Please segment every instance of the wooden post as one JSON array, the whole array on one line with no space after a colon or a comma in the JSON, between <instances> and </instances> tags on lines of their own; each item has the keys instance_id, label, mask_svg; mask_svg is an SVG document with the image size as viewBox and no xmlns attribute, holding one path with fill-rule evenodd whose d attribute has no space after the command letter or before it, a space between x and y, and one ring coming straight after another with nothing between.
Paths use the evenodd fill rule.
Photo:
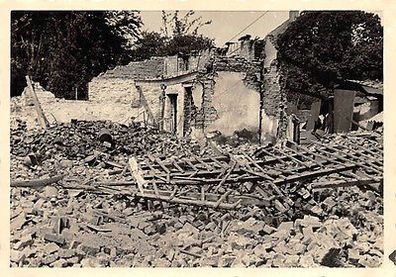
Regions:
<instances>
[{"instance_id":1,"label":"wooden post","mask_svg":"<svg viewBox=\"0 0 396 277\"><path fill-rule=\"evenodd\" d=\"M260 99L259 116L259 125L258 127L259 131L258 129L259 135L258 133L259 137L259 145L261 145L262 141L262 126L263 114L262 116L263 110L263 91L260 91Z\"/></svg>"},{"instance_id":2,"label":"wooden post","mask_svg":"<svg viewBox=\"0 0 396 277\"><path fill-rule=\"evenodd\" d=\"M161 88L162 92L161 97L161 113L160 126L160 130L163 131L164 131L164 127L165 111L165 102L166 94L165 89L166 91L166 86L165 84L161 84Z\"/></svg>"},{"instance_id":3,"label":"wooden post","mask_svg":"<svg viewBox=\"0 0 396 277\"><path fill-rule=\"evenodd\" d=\"M32 98L36 111L38 115L38 119L39 123L42 128L46 129L49 124L49 123L46 117L45 116L39 101L37 96L35 92L33 87L32 82L29 76L25 76L29 90L30 90L30 94Z\"/></svg>"}]
</instances>

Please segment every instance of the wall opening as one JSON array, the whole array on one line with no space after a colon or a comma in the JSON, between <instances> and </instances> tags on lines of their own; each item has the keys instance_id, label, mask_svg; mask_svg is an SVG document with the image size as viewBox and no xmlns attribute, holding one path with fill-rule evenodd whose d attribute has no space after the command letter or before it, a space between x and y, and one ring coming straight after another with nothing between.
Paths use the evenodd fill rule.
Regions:
<instances>
[{"instance_id":1,"label":"wall opening","mask_svg":"<svg viewBox=\"0 0 396 277\"><path fill-rule=\"evenodd\" d=\"M168 95L170 102L170 131L172 134L176 134L177 130L177 94L168 94Z\"/></svg>"}]
</instances>

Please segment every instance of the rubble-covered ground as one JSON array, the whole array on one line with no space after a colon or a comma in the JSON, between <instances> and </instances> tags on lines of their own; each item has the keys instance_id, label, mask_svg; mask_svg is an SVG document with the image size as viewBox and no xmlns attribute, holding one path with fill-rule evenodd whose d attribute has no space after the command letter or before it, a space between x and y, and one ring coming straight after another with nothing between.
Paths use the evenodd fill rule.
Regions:
<instances>
[{"instance_id":1,"label":"rubble-covered ground","mask_svg":"<svg viewBox=\"0 0 396 277\"><path fill-rule=\"evenodd\" d=\"M125 164L130 156L140 157L148 154L185 156L191 153L200 154L213 151L209 149L200 150L193 142L178 141L172 137L139 125L128 126L106 122L79 122L60 124L45 131L27 130L24 122L20 121L11 129L11 181L45 178L62 174L67 177L55 184L38 188L12 187L10 203L11 207L11 266L36 267L42 266L57 267L195 267L199 266L220 267L376 267L381 265L383 254L383 198L378 192L353 187L326 189L311 195L319 205L318 212L307 214L303 208L305 202L296 202L293 214L284 214L279 221L258 207L248 206L235 210L221 210L146 200L117 193L106 194L101 191L78 189L78 184L87 184L93 180L114 180L123 176L110 174L114 169L111 162ZM253 145L245 144L235 148L254 149ZM112 136L112 144L105 139L109 132Z\"/></svg>"}]
</instances>

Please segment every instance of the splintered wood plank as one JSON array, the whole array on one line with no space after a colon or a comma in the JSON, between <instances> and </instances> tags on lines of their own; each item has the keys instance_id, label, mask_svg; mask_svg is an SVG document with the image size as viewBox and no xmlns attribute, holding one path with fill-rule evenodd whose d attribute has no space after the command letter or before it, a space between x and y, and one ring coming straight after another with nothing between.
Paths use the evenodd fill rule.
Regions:
<instances>
[{"instance_id":1,"label":"splintered wood plank","mask_svg":"<svg viewBox=\"0 0 396 277\"><path fill-rule=\"evenodd\" d=\"M290 159L291 160L303 166L307 166L305 167L311 166L306 164L306 163L287 153L278 148L274 148L274 150L280 153L281 155L289 157Z\"/></svg>"},{"instance_id":2,"label":"splintered wood plank","mask_svg":"<svg viewBox=\"0 0 396 277\"><path fill-rule=\"evenodd\" d=\"M178 171L184 173L185 172L178 164L175 160L171 161L173 162L173 164Z\"/></svg>"},{"instance_id":3,"label":"splintered wood plank","mask_svg":"<svg viewBox=\"0 0 396 277\"><path fill-rule=\"evenodd\" d=\"M61 180L66 176L64 175L61 175L53 177L44 179L35 179L20 181L11 181L10 186L13 187L30 187L34 188L41 187L45 186L50 185L57 182Z\"/></svg>"},{"instance_id":4,"label":"splintered wood plank","mask_svg":"<svg viewBox=\"0 0 396 277\"><path fill-rule=\"evenodd\" d=\"M349 170L353 169L357 167L357 165L351 164L346 164L343 166L339 166L334 168L330 168L309 172L302 172L302 173L277 179L273 183L277 185L295 182L313 178L321 176L325 176L331 174Z\"/></svg>"},{"instance_id":5,"label":"splintered wood plank","mask_svg":"<svg viewBox=\"0 0 396 277\"><path fill-rule=\"evenodd\" d=\"M308 160L321 167L324 167L323 162L320 162L316 160L309 155L301 155L303 158ZM289 150L293 152L294 153L299 154L300 152L288 146L287 146ZM288 141L296 147L298 148L300 147L297 143L290 141ZM318 157L313 151L311 154L312 155ZM305 151L306 151L309 149L303 148L299 148ZM328 158L326 157L323 158L326 160L328 160Z\"/></svg>"},{"instance_id":6,"label":"splintered wood plank","mask_svg":"<svg viewBox=\"0 0 396 277\"><path fill-rule=\"evenodd\" d=\"M348 150L354 154L356 154L352 156L354 156L359 160L363 160L362 158L369 160L371 163L375 163L378 165L376 166L374 165L376 168L381 167L384 165L379 161L377 157L370 156L366 154L363 153L363 151L367 151L369 149L357 150L351 147L353 146L347 147L343 145L336 145L339 147ZM339 149L340 152L345 152L341 149ZM355 156L355 155L359 155L360 156Z\"/></svg>"},{"instance_id":7,"label":"splintered wood plank","mask_svg":"<svg viewBox=\"0 0 396 277\"><path fill-rule=\"evenodd\" d=\"M326 155L331 155L332 154L326 151L322 152L325 154L320 154L317 148L310 150L303 146L295 144L296 143L292 142L297 148L302 150L305 151L309 151L311 155L323 160L324 161L319 162L314 159L311 160L316 161L317 165L328 166L332 164L342 165L344 165L344 163L337 160L339 158L331 158L328 156Z\"/></svg>"},{"instance_id":8,"label":"splintered wood plank","mask_svg":"<svg viewBox=\"0 0 396 277\"><path fill-rule=\"evenodd\" d=\"M199 163L205 168L209 171L212 171L213 169L213 167L209 165L209 164L205 162L201 159L199 157L195 156L195 160Z\"/></svg>"},{"instance_id":9,"label":"splintered wood plank","mask_svg":"<svg viewBox=\"0 0 396 277\"><path fill-rule=\"evenodd\" d=\"M254 172L256 171L251 171L250 173L255 175L260 176L269 181L266 183L268 183L272 189L274 191L286 201L290 204L294 203L293 202L290 198L285 195L282 190L273 183L274 179L266 174L266 171L249 156L245 154L245 156L248 160L252 162L252 163L256 168L260 170L260 173ZM259 190L258 189L259 193L262 193L262 191L260 191L261 187L258 186Z\"/></svg>"},{"instance_id":10,"label":"splintered wood plank","mask_svg":"<svg viewBox=\"0 0 396 277\"><path fill-rule=\"evenodd\" d=\"M205 186L202 186L201 189L201 201L205 201Z\"/></svg>"},{"instance_id":11,"label":"splintered wood plank","mask_svg":"<svg viewBox=\"0 0 396 277\"><path fill-rule=\"evenodd\" d=\"M231 191L228 191L222 195L215 204L214 207L215 208L219 207L220 204L225 201L227 197L231 194Z\"/></svg>"},{"instance_id":12,"label":"splintered wood plank","mask_svg":"<svg viewBox=\"0 0 396 277\"><path fill-rule=\"evenodd\" d=\"M218 167L223 168L225 167L223 164L214 157L210 157L211 161L213 161Z\"/></svg>"},{"instance_id":13,"label":"splintered wood plank","mask_svg":"<svg viewBox=\"0 0 396 277\"><path fill-rule=\"evenodd\" d=\"M215 187L214 191L217 192L219 188L223 185L224 185L224 184L231 174L237 164L237 162L235 161L233 161L227 173L221 180L219 184Z\"/></svg>"},{"instance_id":14,"label":"splintered wood plank","mask_svg":"<svg viewBox=\"0 0 396 277\"><path fill-rule=\"evenodd\" d=\"M135 179L138 186L139 190L142 194L144 194L143 185L144 187L147 183L148 182L144 179L143 174L140 168L139 167L137 160L133 157L129 159L129 165L131 173L134 179Z\"/></svg>"},{"instance_id":15,"label":"splintered wood plank","mask_svg":"<svg viewBox=\"0 0 396 277\"><path fill-rule=\"evenodd\" d=\"M190 160L186 160L186 163L195 171L199 171L199 170Z\"/></svg>"},{"instance_id":16,"label":"splintered wood plank","mask_svg":"<svg viewBox=\"0 0 396 277\"><path fill-rule=\"evenodd\" d=\"M382 171L377 169L377 168L370 166L365 165L369 162L367 160L359 161L359 162L355 160L357 158L356 157L352 155L339 150L333 147L325 145L321 143L313 141L311 141L311 142L324 148L332 150L334 152L332 153L327 153L329 152L319 148L317 148L317 150L323 153L324 152L346 162L352 163L358 166L366 169L369 171L374 171L378 173L382 174ZM343 156L341 156L343 155L348 157L351 159L348 159ZM343 154L339 155L337 153L333 153L337 152Z\"/></svg>"},{"instance_id":17,"label":"splintered wood plank","mask_svg":"<svg viewBox=\"0 0 396 277\"><path fill-rule=\"evenodd\" d=\"M150 171L150 175L154 175L155 176L159 174L160 172L161 174L161 171L155 168L148 162L145 164L149 167ZM140 167L141 169L143 168L141 167Z\"/></svg>"},{"instance_id":18,"label":"splintered wood plank","mask_svg":"<svg viewBox=\"0 0 396 277\"><path fill-rule=\"evenodd\" d=\"M158 159L156 156L155 161L167 174L170 174L171 172L162 162L159 158Z\"/></svg>"},{"instance_id":19,"label":"splintered wood plank","mask_svg":"<svg viewBox=\"0 0 396 277\"><path fill-rule=\"evenodd\" d=\"M234 209L243 201L239 200L235 203L229 204L231 203L223 203L217 204L217 202L209 201L204 201L193 199L188 199L176 197L170 197L162 195L157 195L150 193L146 193L144 194L137 192L133 195L147 199L159 200L171 203L182 204L186 205L203 206L212 208L227 209Z\"/></svg>"},{"instance_id":20,"label":"splintered wood plank","mask_svg":"<svg viewBox=\"0 0 396 277\"><path fill-rule=\"evenodd\" d=\"M285 161L285 160L280 158L272 153L268 151L263 148L262 151L264 153L272 157L278 161L280 162L280 164L287 166L287 168L287 169L276 168L276 170L283 171L281 172L285 173L293 174L293 171L289 169L288 168L292 166ZM289 158L289 155L285 155L285 157Z\"/></svg>"}]
</instances>

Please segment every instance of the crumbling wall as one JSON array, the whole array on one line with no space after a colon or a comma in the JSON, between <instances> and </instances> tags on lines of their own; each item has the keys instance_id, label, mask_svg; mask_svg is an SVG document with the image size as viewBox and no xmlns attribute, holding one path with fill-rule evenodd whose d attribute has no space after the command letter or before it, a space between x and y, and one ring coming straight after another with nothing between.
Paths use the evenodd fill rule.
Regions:
<instances>
[{"instance_id":1,"label":"crumbling wall","mask_svg":"<svg viewBox=\"0 0 396 277\"><path fill-rule=\"evenodd\" d=\"M242 79L244 83L248 88L253 89L259 91L261 90L262 82L262 69L263 65L262 61L258 60L248 60L244 58L238 57L233 57L231 58L223 56L217 56L214 64L214 68L216 72L241 72L245 73Z\"/></svg>"},{"instance_id":2,"label":"crumbling wall","mask_svg":"<svg viewBox=\"0 0 396 277\"><path fill-rule=\"evenodd\" d=\"M92 121L97 120L107 120L120 123L127 123L131 122L132 118L137 117L139 113L139 109L131 107L131 105L120 102L113 102L109 101L103 102L98 101L70 100L56 98L52 93L37 88L36 93L45 115L50 122L50 123L61 122L65 123L69 122L73 119ZM37 113L31 102L27 98L25 94L17 97L13 97L11 103L11 110L13 114L13 117L10 122L10 126L14 126L16 123L15 119L26 121L28 128L34 128L38 126L37 119Z\"/></svg>"},{"instance_id":3,"label":"crumbling wall","mask_svg":"<svg viewBox=\"0 0 396 277\"><path fill-rule=\"evenodd\" d=\"M224 56L229 57L236 57L243 58L247 60L252 61L256 59L261 58L262 52L262 48L264 44L264 40L260 39L250 39L250 36L249 38L238 40L240 41L232 42L228 42L224 53Z\"/></svg>"},{"instance_id":4,"label":"crumbling wall","mask_svg":"<svg viewBox=\"0 0 396 277\"><path fill-rule=\"evenodd\" d=\"M278 67L277 56L277 51L272 41L268 39L265 45L265 51L266 55L263 64L264 85L263 94L263 111L262 134L263 139L269 139L277 137L278 126L281 115L281 110L284 108L280 105L283 101L281 93L280 79L281 75L280 71Z\"/></svg>"},{"instance_id":5,"label":"crumbling wall","mask_svg":"<svg viewBox=\"0 0 396 277\"><path fill-rule=\"evenodd\" d=\"M89 84L89 89L88 91L90 100L103 102L113 101L132 104L132 106L136 105L135 101L139 100L139 96L135 87L134 81L138 79L151 79L160 78L164 73L164 67L165 57L157 57L149 60L136 62L132 62L124 66L118 66L111 70L109 70L94 78L92 80Z\"/></svg>"},{"instance_id":6,"label":"crumbling wall","mask_svg":"<svg viewBox=\"0 0 396 277\"><path fill-rule=\"evenodd\" d=\"M162 107L161 100L162 91L159 85L145 85L139 87L140 102L138 116L136 117L135 121L145 122L151 125L157 126L160 121L161 117L161 111Z\"/></svg>"}]
</instances>

